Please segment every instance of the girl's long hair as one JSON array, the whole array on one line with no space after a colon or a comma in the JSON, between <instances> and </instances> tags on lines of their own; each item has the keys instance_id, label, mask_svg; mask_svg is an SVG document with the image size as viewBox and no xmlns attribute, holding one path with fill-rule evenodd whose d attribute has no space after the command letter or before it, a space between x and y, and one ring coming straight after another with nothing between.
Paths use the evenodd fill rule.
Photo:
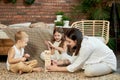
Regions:
<instances>
[{"instance_id":1,"label":"girl's long hair","mask_svg":"<svg viewBox=\"0 0 120 80\"><path fill-rule=\"evenodd\" d=\"M78 55L81 45L81 43L83 39L83 37L82 33L79 29L75 28L70 28L70 30L69 28L65 34L65 36L69 38L74 41L77 41L76 47L75 45L72 49L69 47L68 48L68 53L72 53L72 55L74 51L76 56L77 55Z\"/></svg>"}]
</instances>

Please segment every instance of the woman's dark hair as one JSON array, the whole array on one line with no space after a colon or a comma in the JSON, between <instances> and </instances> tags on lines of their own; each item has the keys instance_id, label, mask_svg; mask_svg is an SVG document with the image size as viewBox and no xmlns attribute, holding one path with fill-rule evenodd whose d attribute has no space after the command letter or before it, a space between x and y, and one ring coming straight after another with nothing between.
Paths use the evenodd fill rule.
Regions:
<instances>
[{"instance_id":1,"label":"woman's dark hair","mask_svg":"<svg viewBox=\"0 0 120 80\"><path fill-rule=\"evenodd\" d=\"M74 41L77 41L76 47L75 45L71 50L68 46L68 52L72 53L75 52L75 55L78 55L81 45L82 39L83 41L83 36L81 31L79 29L75 28L70 28L70 30L69 28L65 34L65 36L69 38Z\"/></svg>"},{"instance_id":2,"label":"woman's dark hair","mask_svg":"<svg viewBox=\"0 0 120 80\"><path fill-rule=\"evenodd\" d=\"M55 34L57 32L61 34L62 34L61 42L59 46L59 47L63 47L65 39L64 32L63 28L57 27L55 29L54 27L53 35ZM52 41L53 44L55 41L54 36L53 36ZM61 53L60 51L59 53Z\"/></svg>"}]
</instances>

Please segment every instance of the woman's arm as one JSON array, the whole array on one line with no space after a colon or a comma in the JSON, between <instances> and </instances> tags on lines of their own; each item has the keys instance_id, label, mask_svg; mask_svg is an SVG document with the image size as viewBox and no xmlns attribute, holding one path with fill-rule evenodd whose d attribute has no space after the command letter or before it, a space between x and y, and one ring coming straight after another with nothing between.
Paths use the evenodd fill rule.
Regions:
<instances>
[{"instance_id":1,"label":"woman's arm","mask_svg":"<svg viewBox=\"0 0 120 80\"><path fill-rule=\"evenodd\" d=\"M64 71L68 71L66 67L56 66L58 65L51 65L53 66L48 66L47 69L49 71L55 71L53 72L57 71L55 72Z\"/></svg>"},{"instance_id":2,"label":"woman's arm","mask_svg":"<svg viewBox=\"0 0 120 80\"><path fill-rule=\"evenodd\" d=\"M80 48L80 50L77 58L73 63L68 66L67 65L67 69L69 72L73 72L82 68L84 64L90 56L92 53L93 52L92 48L88 47L89 46L85 47L87 46Z\"/></svg>"},{"instance_id":3,"label":"woman's arm","mask_svg":"<svg viewBox=\"0 0 120 80\"><path fill-rule=\"evenodd\" d=\"M57 66L58 65L53 65L48 67L49 71L66 71L73 72L82 68L84 64L90 56L92 53L94 49L92 45L87 45L89 44L85 45L84 47L81 47L77 58L73 61L73 63L65 67Z\"/></svg>"},{"instance_id":4,"label":"woman's arm","mask_svg":"<svg viewBox=\"0 0 120 80\"><path fill-rule=\"evenodd\" d=\"M85 48L81 48L78 56L76 60L71 64L65 67L59 66L56 64L55 66L55 64L51 66L48 67L48 71L66 71L73 72L77 70L81 69L85 62L89 57L92 53L92 50L88 47L83 47Z\"/></svg>"},{"instance_id":5,"label":"woman's arm","mask_svg":"<svg viewBox=\"0 0 120 80\"><path fill-rule=\"evenodd\" d=\"M11 48L8 52L8 62L11 64L17 63L21 61L25 61L27 59L25 57L19 58L14 58L15 54L15 52L13 48Z\"/></svg>"},{"instance_id":6,"label":"woman's arm","mask_svg":"<svg viewBox=\"0 0 120 80\"><path fill-rule=\"evenodd\" d=\"M70 64L70 61L66 59L67 60L59 60L51 62L54 63L52 65L47 67L48 71L59 71L57 72L62 71L68 71L66 66Z\"/></svg>"},{"instance_id":7,"label":"woman's arm","mask_svg":"<svg viewBox=\"0 0 120 80\"><path fill-rule=\"evenodd\" d=\"M62 66L66 66L70 64L70 61L67 59L63 59L65 60L53 60L52 63L53 65Z\"/></svg>"}]
</instances>

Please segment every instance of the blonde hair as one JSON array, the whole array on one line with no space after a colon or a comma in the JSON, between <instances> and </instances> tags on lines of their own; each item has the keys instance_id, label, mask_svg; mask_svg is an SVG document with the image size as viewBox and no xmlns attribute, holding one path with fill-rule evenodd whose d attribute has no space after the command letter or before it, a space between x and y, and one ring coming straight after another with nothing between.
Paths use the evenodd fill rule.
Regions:
<instances>
[{"instance_id":1,"label":"blonde hair","mask_svg":"<svg viewBox=\"0 0 120 80\"><path fill-rule=\"evenodd\" d=\"M19 40L26 38L28 38L28 34L26 32L22 31L18 31L15 35L15 42L17 42Z\"/></svg>"}]
</instances>

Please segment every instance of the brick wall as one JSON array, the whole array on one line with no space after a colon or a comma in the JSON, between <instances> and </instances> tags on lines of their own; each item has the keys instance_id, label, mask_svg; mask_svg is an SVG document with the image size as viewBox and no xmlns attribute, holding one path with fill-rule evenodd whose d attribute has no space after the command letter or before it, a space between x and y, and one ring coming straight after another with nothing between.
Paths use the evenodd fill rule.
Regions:
<instances>
[{"instance_id":1,"label":"brick wall","mask_svg":"<svg viewBox=\"0 0 120 80\"><path fill-rule=\"evenodd\" d=\"M61 10L65 12L65 14L69 14L69 13L71 10L71 6L77 3L78 0L35 0L35 3L30 6L25 5L23 2L25 0L16 0L18 1L14 4L10 3L4 3L4 0L0 0L0 23L8 25L11 24L15 23L30 22L40 22L40 21L48 23L53 23L56 17L55 14L55 12L59 10L61 11Z\"/></svg>"}]
</instances>

